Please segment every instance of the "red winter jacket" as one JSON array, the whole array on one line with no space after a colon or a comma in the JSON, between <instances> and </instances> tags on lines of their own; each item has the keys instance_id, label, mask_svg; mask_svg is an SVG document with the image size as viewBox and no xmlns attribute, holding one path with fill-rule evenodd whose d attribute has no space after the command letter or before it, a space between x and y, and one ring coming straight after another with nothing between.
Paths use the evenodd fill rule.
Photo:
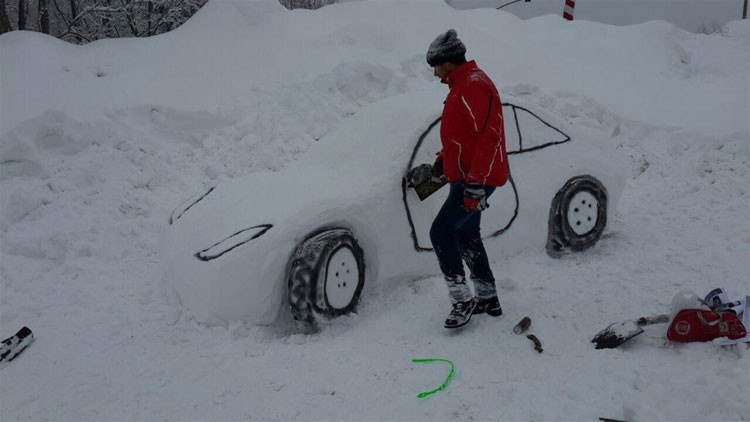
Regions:
<instances>
[{"instance_id":1,"label":"red winter jacket","mask_svg":"<svg viewBox=\"0 0 750 422\"><path fill-rule=\"evenodd\" d=\"M444 171L448 182L463 181L468 184L476 184L492 186L502 186L507 182L508 172L504 128L501 103L496 87L486 74L476 66L475 60L461 65L446 76L444 82L448 83L450 90L444 105L440 132L442 149L438 154L438 159L442 158Z\"/></svg>"}]
</instances>

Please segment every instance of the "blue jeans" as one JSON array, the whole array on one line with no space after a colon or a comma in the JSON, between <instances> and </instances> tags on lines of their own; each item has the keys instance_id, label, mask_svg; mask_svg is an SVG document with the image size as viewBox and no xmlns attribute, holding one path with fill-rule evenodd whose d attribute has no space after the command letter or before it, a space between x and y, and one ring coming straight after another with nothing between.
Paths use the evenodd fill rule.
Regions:
<instances>
[{"instance_id":1,"label":"blue jeans","mask_svg":"<svg viewBox=\"0 0 750 422\"><path fill-rule=\"evenodd\" d=\"M495 282L481 237L480 226L482 212L467 212L463 205L464 191L464 182L455 182L450 184L450 191L448 197L432 223L430 233L431 241L439 262L440 267L448 284L450 294L454 302L470 300L472 295L465 283L465 276L463 263L465 261L471 273L471 279L474 283L477 296L481 298L488 298L496 295ZM488 199L494 191L495 187L486 187L486 196Z\"/></svg>"}]
</instances>

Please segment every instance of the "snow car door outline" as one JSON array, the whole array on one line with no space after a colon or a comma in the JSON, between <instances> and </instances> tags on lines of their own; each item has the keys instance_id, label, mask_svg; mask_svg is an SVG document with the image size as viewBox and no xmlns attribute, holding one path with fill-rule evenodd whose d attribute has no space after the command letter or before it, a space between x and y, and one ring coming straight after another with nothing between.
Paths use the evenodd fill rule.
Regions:
<instances>
[{"instance_id":1,"label":"snow car door outline","mask_svg":"<svg viewBox=\"0 0 750 422\"><path fill-rule=\"evenodd\" d=\"M503 103L503 114L505 122L506 148L508 156L526 153L568 142L572 139L561 130L553 126L528 109L511 103ZM509 229L517 217L519 208L519 198L512 170L513 159L509 158L509 174L508 183L496 190L489 200L490 208L484 211L483 220L482 237L486 239L498 237ZM417 251L432 251L429 231L432 220L443 203L447 195L447 189L442 189L421 202L412 190L406 188L406 184L402 183L404 204L414 246ZM433 162L435 154L441 148L438 124L442 119L438 117L418 138L407 167L407 171L420 164Z\"/></svg>"}]
</instances>

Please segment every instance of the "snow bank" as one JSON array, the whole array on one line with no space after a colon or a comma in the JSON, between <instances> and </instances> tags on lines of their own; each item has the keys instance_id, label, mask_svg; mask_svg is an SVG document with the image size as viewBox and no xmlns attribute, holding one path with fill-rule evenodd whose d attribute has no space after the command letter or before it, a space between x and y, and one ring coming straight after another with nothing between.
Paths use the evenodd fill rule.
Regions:
<instances>
[{"instance_id":1,"label":"snow bank","mask_svg":"<svg viewBox=\"0 0 750 422\"><path fill-rule=\"evenodd\" d=\"M601 0L592 1L578 0L574 9L574 17L576 21L582 20L598 22L613 25L632 25L657 20L666 21L683 29L694 33L717 32L725 23L742 18L742 1L728 0ZM561 17L565 2L561 0L534 0L530 2L520 2L509 5L501 9L524 19L550 14ZM498 0L445 0L456 9L495 8L506 3Z\"/></svg>"},{"instance_id":2,"label":"snow bank","mask_svg":"<svg viewBox=\"0 0 750 422\"><path fill-rule=\"evenodd\" d=\"M747 188L750 184L748 21L730 22L720 34L696 35L661 21L623 27L545 16L524 21L508 13L483 10L458 11L439 1L357 1L314 11L283 11L270 2L211 2L197 16L175 32L148 39L106 40L79 47L31 32L0 35L0 329L7 334L29 324L38 340L2 372L0 418L82 420L246 419L595 420L600 417L633 420L749 420L747 350L704 344L666 345L663 326L653 326L623 349L596 352L587 341L608 323L667 311L674 292L688 288L700 294L721 286L733 295L746 294L750 277ZM441 324L447 310L446 289L441 279L409 280L391 291L371 291L358 313L312 337L234 322L213 328L197 323L162 284L157 239L175 205L207 186L250 173L284 168L364 104L420 90L443 90L423 61L430 40L452 26L475 59L497 82L501 92L528 93L534 101L575 125L601 132L631 161L631 178L604 239L591 251L554 261L541 254L524 254L493 262L506 315L498 319L479 318L460 333L446 333ZM423 402L414 397L444 374L410 364L410 358L437 356L455 360L458 373L448 389ZM511 327L525 314L531 315L533 332L543 341L545 352L539 356L525 338L511 334Z\"/></svg>"}]
</instances>

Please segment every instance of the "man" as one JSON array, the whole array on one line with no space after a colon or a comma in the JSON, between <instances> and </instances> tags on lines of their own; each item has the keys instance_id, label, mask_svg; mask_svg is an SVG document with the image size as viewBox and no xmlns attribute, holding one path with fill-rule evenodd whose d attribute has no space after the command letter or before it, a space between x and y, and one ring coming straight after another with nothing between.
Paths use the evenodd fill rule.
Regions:
<instances>
[{"instance_id":1,"label":"man","mask_svg":"<svg viewBox=\"0 0 750 422\"><path fill-rule=\"evenodd\" d=\"M496 188L506 183L508 172L501 102L496 87L486 74L472 61L467 62L465 58L466 48L452 28L434 40L429 47L426 58L436 77L449 86L449 92L443 108L440 134L442 147L433 166L423 165L416 168L407 175L409 184L416 185L432 177L439 177L442 171L450 185L449 195L434 221L430 233L432 243L447 284L453 308L445 322L445 328L461 327L470 321L472 314L486 313L493 316L501 316L502 310L497 295L495 281L480 234L481 211L488 207L487 200ZM470 271L476 298L467 285L462 260L466 263Z\"/></svg>"}]
</instances>

